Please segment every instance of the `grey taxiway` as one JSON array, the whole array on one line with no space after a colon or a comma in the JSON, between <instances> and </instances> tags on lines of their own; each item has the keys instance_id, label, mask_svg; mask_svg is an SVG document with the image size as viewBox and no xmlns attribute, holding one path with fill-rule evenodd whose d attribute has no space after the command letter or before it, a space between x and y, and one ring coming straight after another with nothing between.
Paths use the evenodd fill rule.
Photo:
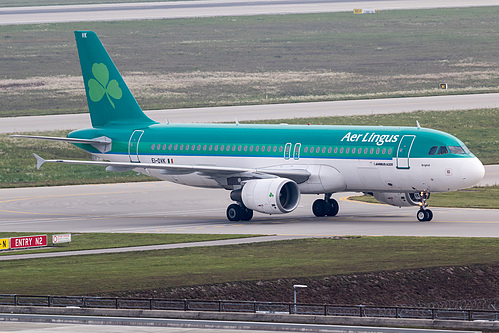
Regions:
<instances>
[{"instance_id":1,"label":"grey taxiway","mask_svg":"<svg viewBox=\"0 0 499 333\"><path fill-rule=\"evenodd\" d=\"M215 189L198 189L161 181L152 182L9 189L0 189L0 227L1 231L32 232L129 232L262 234L301 237L323 237L341 235L375 235L499 237L499 215L497 210L487 209L465 209L432 207L434 218L431 222L418 222L415 215L418 207L398 207L349 201L347 197L356 193L340 193L333 195L340 202L340 212L336 217L316 218L311 211L312 202L318 197L313 195L303 195L298 209L289 214L271 216L257 213L250 222L229 222L225 216L225 209L231 202L227 191Z\"/></svg>"}]
</instances>

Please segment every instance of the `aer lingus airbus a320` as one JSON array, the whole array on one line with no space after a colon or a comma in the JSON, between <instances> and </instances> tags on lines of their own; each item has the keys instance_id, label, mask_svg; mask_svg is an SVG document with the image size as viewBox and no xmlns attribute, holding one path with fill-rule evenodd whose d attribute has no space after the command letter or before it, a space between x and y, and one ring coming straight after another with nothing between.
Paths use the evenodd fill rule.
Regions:
<instances>
[{"instance_id":1,"label":"aer lingus airbus a320","mask_svg":"<svg viewBox=\"0 0 499 333\"><path fill-rule=\"evenodd\" d=\"M443 132L418 127L253 125L233 124L161 124L152 120L143 113L96 34L91 31L76 31L75 35L91 119L92 127L71 132L67 138L24 136L25 137L69 142L93 155L93 161L59 160L46 160L36 155L38 168L46 162L107 166L106 170L118 172L133 170L167 181L198 187L222 188L230 191L230 198L236 202L227 208L226 215L230 221L250 221L254 211L269 214L291 213L297 207L302 194L324 194L324 198L313 202L312 211L315 216L335 216L339 210L338 202L330 197L333 193L347 191L370 193L381 202L396 206L419 206L417 217L419 221L429 221L434 216L425 203L431 192L447 192L472 186L484 177L484 166L458 138Z\"/></svg>"}]
</instances>

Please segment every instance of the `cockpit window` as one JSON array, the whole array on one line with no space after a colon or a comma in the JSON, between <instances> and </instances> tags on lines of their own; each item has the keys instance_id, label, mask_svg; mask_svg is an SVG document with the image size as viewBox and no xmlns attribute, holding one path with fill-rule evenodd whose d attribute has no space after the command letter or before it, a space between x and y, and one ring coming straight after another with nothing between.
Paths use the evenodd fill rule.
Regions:
<instances>
[{"instance_id":1,"label":"cockpit window","mask_svg":"<svg viewBox=\"0 0 499 333\"><path fill-rule=\"evenodd\" d=\"M449 152L446 146L440 146L437 154L440 155L448 154Z\"/></svg>"},{"instance_id":2,"label":"cockpit window","mask_svg":"<svg viewBox=\"0 0 499 333\"><path fill-rule=\"evenodd\" d=\"M471 152L464 143L461 142L461 146L464 150L466 154L471 154Z\"/></svg>"},{"instance_id":3,"label":"cockpit window","mask_svg":"<svg viewBox=\"0 0 499 333\"><path fill-rule=\"evenodd\" d=\"M465 150L460 146L451 146L447 147L449 148L451 154L466 154Z\"/></svg>"},{"instance_id":4,"label":"cockpit window","mask_svg":"<svg viewBox=\"0 0 499 333\"><path fill-rule=\"evenodd\" d=\"M428 154L431 155L435 155L437 151L438 147L439 146L435 146L431 147Z\"/></svg>"}]
</instances>

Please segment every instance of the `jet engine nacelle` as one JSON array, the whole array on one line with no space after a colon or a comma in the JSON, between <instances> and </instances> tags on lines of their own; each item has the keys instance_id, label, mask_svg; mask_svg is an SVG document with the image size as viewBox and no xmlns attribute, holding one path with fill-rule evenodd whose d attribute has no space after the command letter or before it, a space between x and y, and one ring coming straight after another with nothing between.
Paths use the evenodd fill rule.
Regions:
<instances>
[{"instance_id":1,"label":"jet engine nacelle","mask_svg":"<svg viewBox=\"0 0 499 333\"><path fill-rule=\"evenodd\" d=\"M300 191L297 183L289 179L281 178L273 178L269 179L250 180L245 183L241 191L241 199L244 205L248 208L262 213L273 214L282 214L291 212L298 206L300 199Z\"/></svg>"},{"instance_id":2,"label":"jet engine nacelle","mask_svg":"<svg viewBox=\"0 0 499 333\"><path fill-rule=\"evenodd\" d=\"M383 203L391 205L400 207L405 206L418 206L421 202L421 198L420 193L396 193L378 192L374 192L373 195L375 199Z\"/></svg>"}]
</instances>

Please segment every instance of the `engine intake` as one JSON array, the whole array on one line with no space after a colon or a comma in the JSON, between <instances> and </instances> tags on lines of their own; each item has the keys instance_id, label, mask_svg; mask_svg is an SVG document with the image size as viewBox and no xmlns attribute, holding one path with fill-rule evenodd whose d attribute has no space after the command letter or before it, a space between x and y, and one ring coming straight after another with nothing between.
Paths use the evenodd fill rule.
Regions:
<instances>
[{"instance_id":1,"label":"engine intake","mask_svg":"<svg viewBox=\"0 0 499 333\"><path fill-rule=\"evenodd\" d=\"M421 199L420 193L416 192L417 193L396 193L378 192L374 192L373 195L375 199L383 203L391 205L400 207L405 206L416 206L420 205Z\"/></svg>"},{"instance_id":2,"label":"engine intake","mask_svg":"<svg viewBox=\"0 0 499 333\"><path fill-rule=\"evenodd\" d=\"M292 212L298 206L300 199L300 191L298 186L293 180L282 178L273 178L267 179L250 180L245 183L240 193L240 197L243 204L248 208L262 213L271 214L282 214ZM239 193L235 191L231 194L231 198L237 199Z\"/></svg>"}]
</instances>

